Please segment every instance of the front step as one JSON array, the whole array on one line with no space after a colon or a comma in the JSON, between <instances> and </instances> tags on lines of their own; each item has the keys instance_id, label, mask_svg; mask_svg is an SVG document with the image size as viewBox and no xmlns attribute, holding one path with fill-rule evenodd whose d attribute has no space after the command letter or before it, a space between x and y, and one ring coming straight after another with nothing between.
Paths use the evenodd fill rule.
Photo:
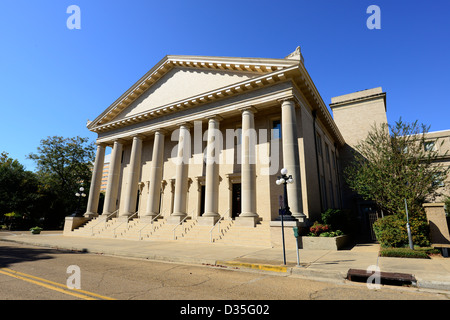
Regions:
<instances>
[{"instance_id":1,"label":"front step","mask_svg":"<svg viewBox=\"0 0 450 320\"><path fill-rule=\"evenodd\" d=\"M271 233L270 226L269 222L260 221L255 227L239 226L233 224L231 228L221 237L217 240L217 244L218 243L233 245L245 246L264 247L272 247L271 238Z\"/></svg>"},{"instance_id":2,"label":"front step","mask_svg":"<svg viewBox=\"0 0 450 320\"><path fill-rule=\"evenodd\" d=\"M204 226L196 224L193 228L180 239L181 240L189 242L197 242L206 243L217 242L232 226L234 221L230 220L221 220L220 224L214 227L212 226Z\"/></svg>"},{"instance_id":3,"label":"front step","mask_svg":"<svg viewBox=\"0 0 450 320\"><path fill-rule=\"evenodd\" d=\"M197 222L196 220L187 220L181 224L183 225L175 224L169 224L165 223L161 225L161 227L156 230L152 233L148 235L148 237L142 240L161 241L172 241L180 239L184 237L186 233L190 231Z\"/></svg>"}]
</instances>

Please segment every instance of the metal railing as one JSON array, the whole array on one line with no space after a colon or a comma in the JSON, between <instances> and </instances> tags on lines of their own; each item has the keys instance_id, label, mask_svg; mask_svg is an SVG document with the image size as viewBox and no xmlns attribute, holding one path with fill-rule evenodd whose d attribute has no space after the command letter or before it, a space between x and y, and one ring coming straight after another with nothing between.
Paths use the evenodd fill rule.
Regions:
<instances>
[{"instance_id":1,"label":"metal railing","mask_svg":"<svg viewBox=\"0 0 450 320\"><path fill-rule=\"evenodd\" d=\"M126 222L128 226L128 224L132 217L138 214L138 211L137 211L131 215L127 217L127 219L122 222L113 229L113 237L116 237L116 234L115 233L117 228Z\"/></svg>"},{"instance_id":2,"label":"metal railing","mask_svg":"<svg viewBox=\"0 0 450 320\"><path fill-rule=\"evenodd\" d=\"M160 213L153 218L152 218L150 222L146 223L139 231L139 241L141 238L141 231L145 228L150 224L154 224L152 223L157 220L158 217L164 214L164 212L160 212Z\"/></svg>"},{"instance_id":3,"label":"metal railing","mask_svg":"<svg viewBox=\"0 0 450 320\"><path fill-rule=\"evenodd\" d=\"M223 216L219 216L219 219L210 230L209 232L210 234L210 242L213 242L213 238L212 233L216 226L220 226L220 224L220 223L224 216L226 216L226 215L229 211L229 209L227 209L227 210ZM219 233L220 231L220 227L219 228Z\"/></svg>"},{"instance_id":4,"label":"metal railing","mask_svg":"<svg viewBox=\"0 0 450 320\"><path fill-rule=\"evenodd\" d=\"M110 217L116 214L119 210L118 209L116 210L112 213L106 216L106 219L104 221L102 220L95 224L95 225L91 227L91 236L95 235L94 234L94 228L98 225L103 222L106 228L106 224Z\"/></svg>"},{"instance_id":5,"label":"metal railing","mask_svg":"<svg viewBox=\"0 0 450 320\"><path fill-rule=\"evenodd\" d=\"M178 227L178 226L182 225L185 220L189 217L191 217L196 209L194 209L191 211L191 215L186 215L186 217L185 217L174 227L172 231L173 231L173 240L176 240L176 238L175 234L176 230Z\"/></svg>"}]
</instances>

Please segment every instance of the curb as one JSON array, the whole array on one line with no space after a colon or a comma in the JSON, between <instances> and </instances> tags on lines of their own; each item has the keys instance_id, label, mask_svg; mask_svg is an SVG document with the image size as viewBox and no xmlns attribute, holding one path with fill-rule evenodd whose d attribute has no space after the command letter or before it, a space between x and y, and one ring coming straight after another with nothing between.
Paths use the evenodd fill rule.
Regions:
<instances>
[{"instance_id":1,"label":"curb","mask_svg":"<svg viewBox=\"0 0 450 320\"><path fill-rule=\"evenodd\" d=\"M272 272L285 273L290 273L291 268L286 266L281 266L265 264L250 263L246 262L232 261L223 261L220 260L216 261L216 266L224 266L238 268L243 268L259 270Z\"/></svg>"}]
</instances>

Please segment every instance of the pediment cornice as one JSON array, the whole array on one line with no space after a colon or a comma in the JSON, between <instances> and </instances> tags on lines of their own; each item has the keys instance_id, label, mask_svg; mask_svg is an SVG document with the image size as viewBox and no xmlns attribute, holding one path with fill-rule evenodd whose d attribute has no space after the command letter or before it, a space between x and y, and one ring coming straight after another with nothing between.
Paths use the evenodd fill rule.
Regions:
<instances>
[{"instance_id":1,"label":"pediment cornice","mask_svg":"<svg viewBox=\"0 0 450 320\"><path fill-rule=\"evenodd\" d=\"M191 56L167 55L159 62L130 88L115 101L101 114L94 120L87 125L87 129L97 132L94 128L99 128L110 122L122 111L129 106L157 81L175 67L185 67L218 70L253 73L262 75L282 70L293 66L298 65L299 61L284 59L247 58L212 57L204 56ZM245 90L245 88L239 88L235 91Z\"/></svg>"}]
</instances>

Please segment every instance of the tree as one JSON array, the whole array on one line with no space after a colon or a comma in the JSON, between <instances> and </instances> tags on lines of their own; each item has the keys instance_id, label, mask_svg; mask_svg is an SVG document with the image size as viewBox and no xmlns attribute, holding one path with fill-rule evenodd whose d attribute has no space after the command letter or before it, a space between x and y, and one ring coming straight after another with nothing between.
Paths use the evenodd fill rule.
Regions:
<instances>
[{"instance_id":1,"label":"tree","mask_svg":"<svg viewBox=\"0 0 450 320\"><path fill-rule=\"evenodd\" d=\"M24 166L14 159L10 158L6 152L2 152L0 155L0 216L10 213L15 213L9 218L16 218L16 220L24 222L26 217L28 221L34 216L34 204L39 198L38 190L39 186L38 180L36 176L33 172L25 170Z\"/></svg>"},{"instance_id":2,"label":"tree","mask_svg":"<svg viewBox=\"0 0 450 320\"><path fill-rule=\"evenodd\" d=\"M444 181L448 173L449 168L438 163L439 153L436 149L426 147L429 140L425 138L429 128L423 124L419 125L416 121L410 124L400 120L393 125L374 126L365 140L356 146L353 161L345 169L345 179L350 188L365 199L374 201L384 214L396 215L400 219L406 222L405 198L407 203L412 229L414 224L417 237L419 232L423 233L426 217L422 205L428 197L434 197L438 196L439 182ZM431 141L437 145L438 140Z\"/></svg>"},{"instance_id":3,"label":"tree","mask_svg":"<svg viewBox=\"0 0 450 320\"><path fill-rule=\"evenodd\" d=\"M32 153L27 157L37 162L37 174L42 184L42 192L48 200L46 207L47 212L45 218L47 224L46 227L58 228L63 226L64 217L73 213L76 208L78 199L74 195L82 185L88 192L91 176L92 163L94 159L94 145L88 141L88 138L77 137L67 138L58 136L54 136L42 140L36 154Z\"/></svg>"}]
</instances>

